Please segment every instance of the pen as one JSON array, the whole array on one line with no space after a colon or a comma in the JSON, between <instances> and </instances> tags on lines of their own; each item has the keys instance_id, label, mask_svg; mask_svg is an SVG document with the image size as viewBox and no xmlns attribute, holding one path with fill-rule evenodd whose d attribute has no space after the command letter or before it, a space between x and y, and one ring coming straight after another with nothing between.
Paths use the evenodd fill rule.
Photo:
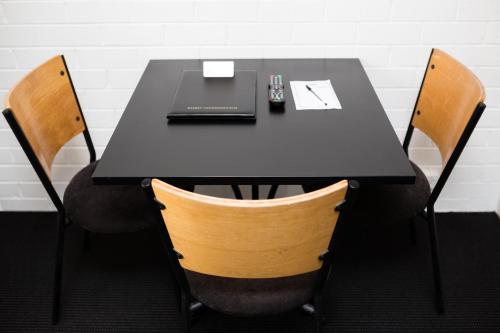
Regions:
<instances>
[{"instance_id":1,"label":"pen","mask_svg":"<svg viewBox=\"0 0 500 333\"><path fill-rule=\"evenodd\" d=\"M322 102L326 105L324 106L327 106L327 103L322 100L312 89L309 85L306 85L306 88L313 94Z\"/></svg>"}]
</instances>

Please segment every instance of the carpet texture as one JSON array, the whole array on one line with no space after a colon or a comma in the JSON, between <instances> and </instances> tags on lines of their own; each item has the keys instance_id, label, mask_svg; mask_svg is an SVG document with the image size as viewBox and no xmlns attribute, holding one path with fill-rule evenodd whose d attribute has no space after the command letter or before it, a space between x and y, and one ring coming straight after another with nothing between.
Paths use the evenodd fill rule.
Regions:
<instances>
[{"instance_id":1,"label":"carpet texture","mask_svg":"<svg viewBox=\"0 0 500 333\"><path fill-rule=\"evenodd\" d=\"M440 236L446 313L438 316L433 301L433 287L427 228L422 220L417 227L417 245L411 245L409 224L388 224L383 221L353 220L337 227L333 271L325 294L326 322L323 332L500 332L500 221L495 213L473 213L465 214L449 213L437 215L438 231ZM83 231L76 224L67 229L63 284L63 303L60 323L56 326L50 326L51 297L55 248L56 222L54 213L11 213L1 212L0 217L0 332L180 332L180 325L169 269L158 237L152 229L130 234L112 235L92 234L89 252L83 251ZM257 319L231 317L207 310L194 325L193 332L313 332L313 321L309 316L299 311Z\"/></svg>"}]
</instances>

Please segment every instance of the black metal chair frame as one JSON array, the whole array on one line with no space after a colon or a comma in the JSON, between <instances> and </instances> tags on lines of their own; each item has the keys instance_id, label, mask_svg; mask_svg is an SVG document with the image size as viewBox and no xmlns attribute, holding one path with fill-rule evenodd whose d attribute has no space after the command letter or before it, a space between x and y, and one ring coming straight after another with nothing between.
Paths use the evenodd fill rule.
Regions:
<instances>
[{"instance_id":1,"label":"black metal chair frame","mask_svg":"<svg viewBox=\"0 0 500 333\"><path fill-rule=\"evenodd\" d=\"M420 217L427 221L428 225L432 260L436 303L437 309L439 313L444 313L444 302L442 278L439 253L439 245L434 208L436 201L469 139L481 116L486 106L484 103L480 102L477 105L449 159L443 169L434 188L431 193L423 212L420 213ZM429 58L426 71L423 78L404 140L403 144L403 148L408 157L408 149L414 129L412 122L416 112L417 106L424 83L428 72L434 49ZM412 222L413 224L413 236L415 233L415 217Z\"/></svg>"},{"instance_id":2,"label":"black metal chair frame","mask_svg":"<svg viewBox=\"0 0 500 333\"><path fill-rule=\"evenodd\" d=\"M62 267L63 261L64 237L66 228L72 223L66 215L63 203L52 184L51 180L43 168L22 129L16 120L14 115L9 108L3 110L3 114L42 183L50 198L56 207L58 215L56 255L55 260L55 271L53 291L52 324L57 324L59 320L59 315L61 303ZM65 61L64 56L62 56L64 63L66 73L68 76L81 116L85 128L83 132L84 138L90 154L90 163L96 161L96 155L95 150L85 119L81 110L80 104L74 88L72 80ZM84 247L88 248L89 244L90 232L85 229L84 243Z\"/></svg>"},{"instance_id":3,"label":"black metal chair frame","mask_svg":"<svg viewBox=\"0 0 500 333\"><path fill-rule=\"evenodd\" d=\"M175 251L173 244L160 211L168 208L165 205L156 199L151 184L151 179L143 179L142 186L151 200L151 208L155 213L158 223L158 232L167 255L170 267L175 280L175 292L178 308L181 314L182 326L184 332L190 332L194 314L204 307L202 303L196 300L191 293L188 281L184 271L179 262L182 258L182 255ZM323 263L318 275L311 302L303 305L302 308L305 312L312 315L314 319L316 332L320 332L322 323L324 319L323 315L322 302L323 291L329 276L332 263L332 258L334 237L333 235L325 252L318 257ZM349 217L356 200L359 184L357 181L351 180L348 185L346 196L343 202L332 208L340 213L336 224L342 224L347 217Z\"/></svg>"}]
</instances>

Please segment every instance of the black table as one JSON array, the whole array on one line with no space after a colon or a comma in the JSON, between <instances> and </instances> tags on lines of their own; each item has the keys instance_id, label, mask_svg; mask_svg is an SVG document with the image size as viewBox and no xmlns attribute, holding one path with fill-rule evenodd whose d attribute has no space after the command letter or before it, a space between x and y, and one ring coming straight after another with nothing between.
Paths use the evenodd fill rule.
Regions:
<instances>
[{"instance_id":1,"label":"black table","mask_svg":"<svg viewBox=\"0 0 500 333\"><path fill-rule=\"evenodd\" d=\"M114 184L139 183L144 177L159 178L176 185L203 184L310 184L320 182L332 182L342 179L355 179L361 182L380 183L414 183L415 174L359 60L355 59L277 59L273 60L235 60L235 70L257 70L257 121L248 123L223 122L197 123L168 123L166 115L171 105L182 70L202 69L202 60L154 60L150 61L93 175L94 181L99 184ZM296 111L289 83L292 80L316 80L330 79L342 105L342 110ZM283 74L286 84L286 106L284 112L271 112L267 99L267 87L269 75L275 73Z\"/></svg>"}]
</instances>

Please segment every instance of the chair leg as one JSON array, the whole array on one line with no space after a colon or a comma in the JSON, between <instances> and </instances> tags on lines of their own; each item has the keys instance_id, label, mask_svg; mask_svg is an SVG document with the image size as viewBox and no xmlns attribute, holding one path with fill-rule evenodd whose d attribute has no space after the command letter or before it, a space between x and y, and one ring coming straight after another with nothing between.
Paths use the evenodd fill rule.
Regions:
<instances>
[{"instance_id":1,"label":"chair leg","mask_svg":"<svg viewBox=\"0 0 500 333\"><path fill-rule=\"evenodd\" d=\"M427 215L427 219L429 230L433 270L435 291L436 303L438 313L444 313L444 306L442 286L442 280L440 263L439 254L439 247L437 231L435 220L435 215L433 207L428 207Z\"/></svg>"},{"instance_id":2,"label":"chair leg","mask_svg":"<svg viewBox=\"0 0 500 333\"><path fill-rule=\"evenodd\" d=\"M314 299L314 313L313 313L315 325L315 332L317 333L321 333L323 323L325 322L324 315L323 316L322 302L321 298L319 296L315 296Z\"/></svg>"},{"instance_id":3,"label":"chair leg","mask_svg":"<svg viewBox=\"0 0 500 333\"><path fill-rule=\"evenodd\" d=\"M63 260L64 241L65 229L65 215L60 213L58 217L58 229L57 231L58 235L56 247L55 269L53 292L52 324L54 325L59 322L61 299L62 270Z\"/></svg>"},{"instance_id":4,"label":"chair leg","mask_svg":"<svg viewBox=\"0 0 500 333\"><path fill-rule=\"evenodd\" d=\"M239 200L243 199L241 191L238 185L231 185L235 198Z\"/></svg>"},{"instance_id":5,"label":"chair leg","mask_svg":"<svg viewBox=\"0 0 500 333\"><path fill-rule=\"evenodd\" d=\"M268 199L274 199L276 195L276 193L278 189L279 185L272 185L268 194L267 200Z\"/></svg>"},{"instance_id":6,"label":"chair leg","mask_svg":"<svg viewBox=\"0 0 500 333\"><path fill-rule=\"evenodd\" d=\"M182 329L184 333L190 333L191 323L190 299L189 295L186 292L182 291L181 292L181 311Z\"/></svg>"},{"instance_id":7,"label":"chair leg","mask_svg":"<svg viewBox=\"0 0 500 333\"><path fill-rule=\"evenodd\" d=\"M84 251L89 251L90 249L90 231L86 230L84 230Z\"/></svg>"}]
</instances>

